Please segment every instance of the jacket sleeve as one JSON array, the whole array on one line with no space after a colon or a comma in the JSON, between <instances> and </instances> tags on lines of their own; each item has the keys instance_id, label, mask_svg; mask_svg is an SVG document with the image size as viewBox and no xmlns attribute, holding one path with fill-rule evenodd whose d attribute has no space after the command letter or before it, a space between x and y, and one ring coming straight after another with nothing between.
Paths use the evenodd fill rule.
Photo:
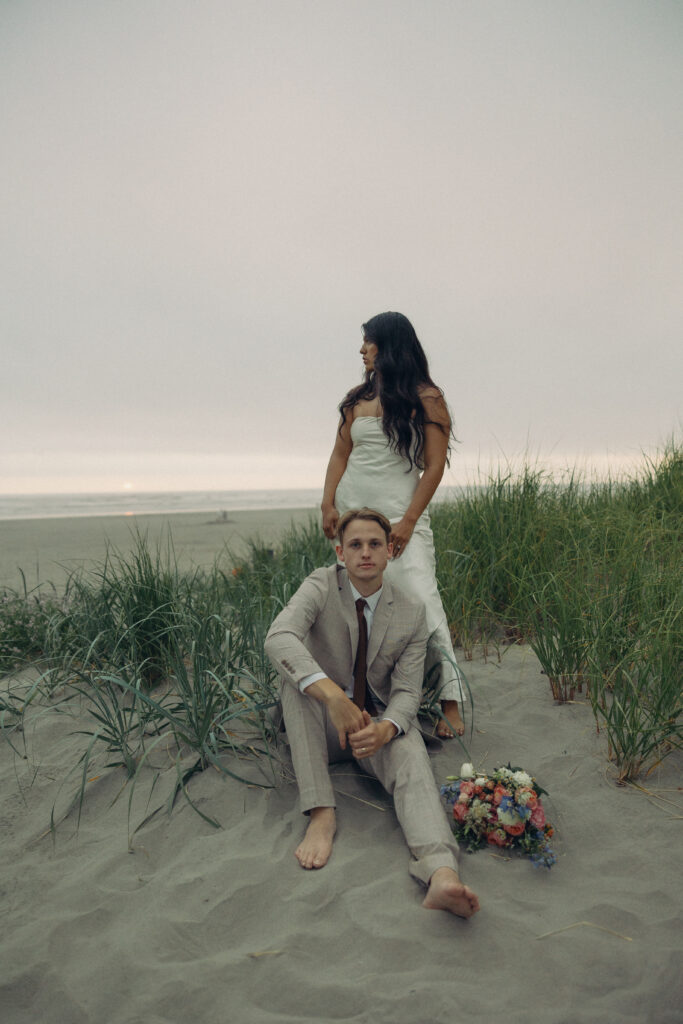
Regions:
<instances>
[{"instance_id":1,"label":"jacket sleeve","mask_svg":"<svg viewBox=\"0 0 683 1024\"><path fill-rule=\"evenodd\" d=\"M382 719L392 719L405 733L410 725L415 725L422 697L425 658L428 636L424 610L421 606L416 611L415 628L394 666L391 676L391 685L389 701L382 715Z\"/></svg>"},{"instance_id":2,"label":"jacket sleeve","mask_svg":"<svg viewBox=\"0 0 683 1024\"><path fill-rule=\"evenodd\" d=\"M265 640L265 652L278 673L298 689L299 683L310 674L324 671L309 651L303 642L325 605L329 592L329 583L324 570L316 570L306 579L272 623Z\"/></svg>"}]
</instances>

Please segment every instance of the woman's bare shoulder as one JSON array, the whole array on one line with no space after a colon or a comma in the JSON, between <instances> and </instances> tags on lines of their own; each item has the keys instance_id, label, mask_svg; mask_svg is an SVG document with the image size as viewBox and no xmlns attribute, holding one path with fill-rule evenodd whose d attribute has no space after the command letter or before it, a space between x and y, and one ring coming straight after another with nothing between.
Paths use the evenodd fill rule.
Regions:
<instances>
[{"instance_id":1,"label":"woman's bare shoulder","mask_svg":"<svg viewBox=\"0 0 683 1024\"><path fill-rule=\"evenodd\" d=\"M367 399L362 399L357 402L351 411L351 418L366 417L378 418L382 416L382 408L378 397Z\"/></svg>"},{"instance_id":2,"label":"woman's bare shoulder","mask_svg":"<svg viewBox=\"0 0 683 1024\"><path fill-rule=\"evenodd\" d=\"M418 387L418 394L421 400L433 398L436 399L443 398L443 392L437 385L431 384L423 384Z\"/></svg>"},{"instance_id":3,"label":"woman's bare shoulder","mask_svg":"<svg viewBox=\"0 0 683 1024\"><path fill-rule=\"evenodd\" d=\"M427 384L418 388L418 395L425 411L431 419L437 422L450 423L450 416L447 405L442 391L437 385Z\"/></svg>"}]
</instances>

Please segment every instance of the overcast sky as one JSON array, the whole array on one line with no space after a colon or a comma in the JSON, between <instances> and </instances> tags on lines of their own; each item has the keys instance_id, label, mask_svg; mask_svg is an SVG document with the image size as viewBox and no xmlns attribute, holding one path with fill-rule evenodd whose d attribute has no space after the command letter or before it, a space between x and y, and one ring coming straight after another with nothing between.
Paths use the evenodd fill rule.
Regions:
<instances>
[{"instance_id":1,"label":"overcast sky","mask_svg":"<svg viewBox=\"0 0 683 1024\"><path fill-rule=\"evenodd\" d=\"M526 449L555 463L633 459L680 429L683 318L682 207L683 4L678 0L131 0L4 0L0 5L0 207L2 222L0 340L3 350L0 486L5 493L43 491L321 486L343 393L360 379L360 324L376 313L394 308L410 316L450 405L460 441L448 483L492 455L513 459Z\"/></svg>"}]
</instances>

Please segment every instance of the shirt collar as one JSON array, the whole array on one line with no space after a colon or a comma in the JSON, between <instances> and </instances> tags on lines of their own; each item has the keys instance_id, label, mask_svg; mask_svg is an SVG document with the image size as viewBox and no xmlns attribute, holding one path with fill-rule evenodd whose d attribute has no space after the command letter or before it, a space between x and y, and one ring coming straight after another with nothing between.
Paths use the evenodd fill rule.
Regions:
<instances>
[{"instance_id":1,"label":"shirt collar","mask_svg":"<svg viewBox=\"0 0 683 1024\"><path fill-rule=\"evenodd\" d=\"M382 593L383 587L380 587L378 591L367 597L361 595L349 579L349 582L354 602L361 598L365 600L371 612L374 614L376 607Z\"/></svg>"}]
</instances>

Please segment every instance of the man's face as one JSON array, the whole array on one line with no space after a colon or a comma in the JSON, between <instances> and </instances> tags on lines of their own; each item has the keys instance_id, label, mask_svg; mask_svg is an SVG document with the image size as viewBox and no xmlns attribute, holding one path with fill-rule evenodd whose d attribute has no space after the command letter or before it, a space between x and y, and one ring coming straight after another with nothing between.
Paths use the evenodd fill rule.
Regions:
<instances>
[{"instance_id":1,"label":"man's face","mask_svg":"<svg viewBox=\"0 0 683 1024\"><path fill-rule=\"evenodd\" d=\"M355 519L348 524L344 532L343 543L336 547L337 554L346 567L351 581L359 592L367 597L380 588L384 571L391 553L391 545L387 543L386 535L379 524L375 521Z\"/></svg>"}]
</instances>

